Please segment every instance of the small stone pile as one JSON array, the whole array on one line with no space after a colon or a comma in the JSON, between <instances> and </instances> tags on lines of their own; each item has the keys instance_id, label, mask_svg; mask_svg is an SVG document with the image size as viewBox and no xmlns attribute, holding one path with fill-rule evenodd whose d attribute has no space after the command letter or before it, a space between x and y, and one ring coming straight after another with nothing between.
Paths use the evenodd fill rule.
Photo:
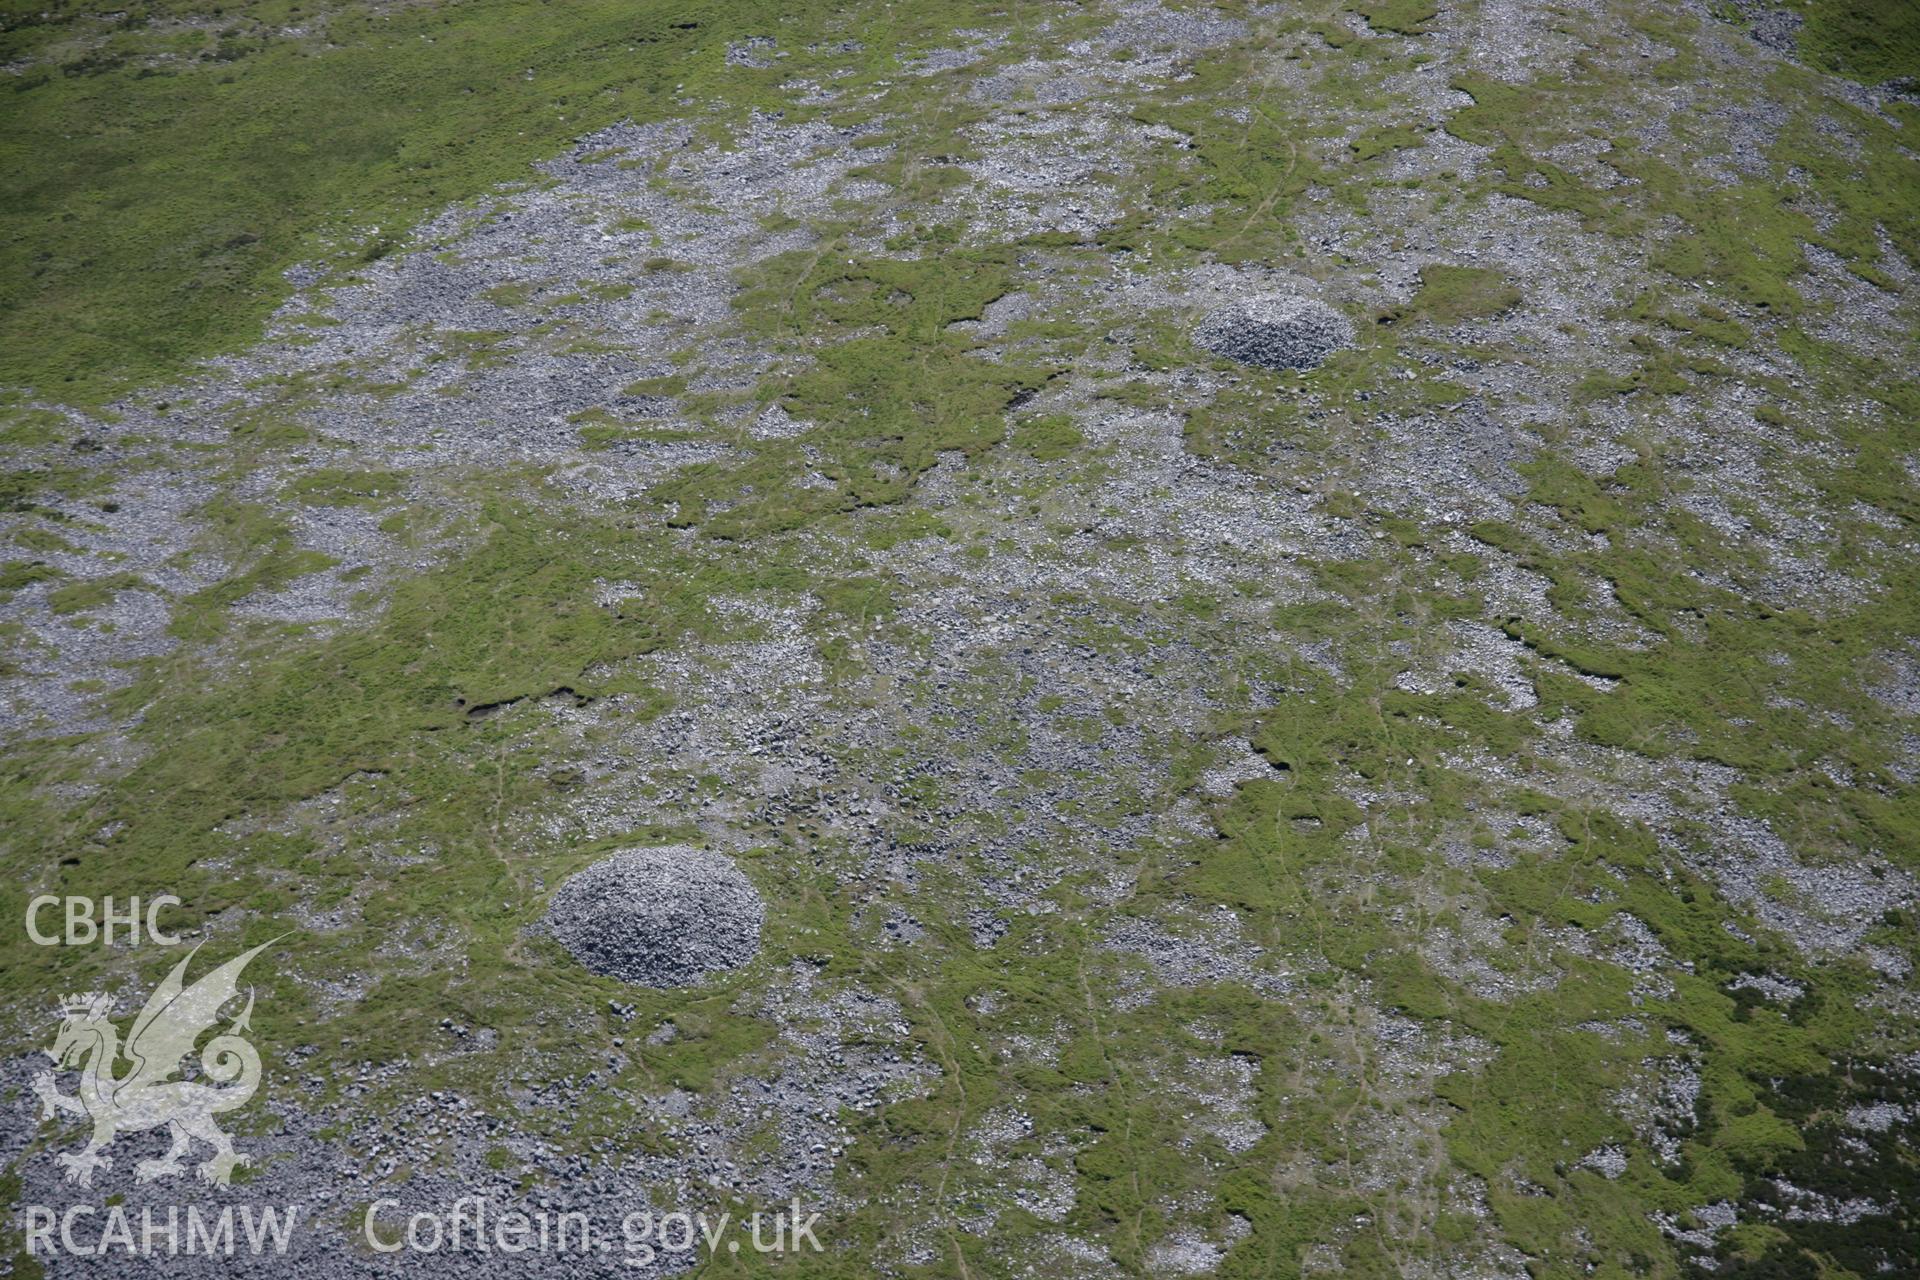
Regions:
<instances>
[{"instance_id":1,"label":"small stone pile","mask_svg":"<svg viewBox=\"0 0 1920 1280\"><path fill-rule=\"evenodd\" d=\"M1272 369L1310 369L1319 366L1336 351L1353 343L1353 327L1342 314L1321 302L1291 295L1269 294L1238 301L1209 313L1194 332L1197 343L1215 354L1244 363Z\"/></svg>"},{"instance_id":2,"label":"small stone pile","mask_svg":"<svg viewBox=\"0 0 1920 1280\"><path fill-rule=\"evenodd\" d=\"M659 988L691 985L711 974L745 965L757 952L766 909L756 889L726 856L683 845L622 851L570 877L552 896L547 914L550 930L575 958L592 971L642 985Z\"/></svg>"}]
</instances>

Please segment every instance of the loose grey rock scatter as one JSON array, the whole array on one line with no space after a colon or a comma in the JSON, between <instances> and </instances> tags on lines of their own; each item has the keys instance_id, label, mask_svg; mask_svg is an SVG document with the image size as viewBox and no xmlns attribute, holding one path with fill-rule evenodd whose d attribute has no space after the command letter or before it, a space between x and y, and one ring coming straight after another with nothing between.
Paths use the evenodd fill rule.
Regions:
<instances>
[{"instance_id":1,"label":"loose grey rock scatter","mask_svg":"<svg viewBox=\"0 0 1920 1280\"><path fill-rule=\"evenodd\" d=\"M574 957L592 971L651 987L694 985L711 974L745 965L757 952L766 909L754 885L723 855L679 845L621 852L573 876L553 895L547 916L552 933Z\"/></svg>"},{"instance_id":2,"label":"loose grey rock scatter","mask_svg":"<svg viewBox=\"0 0 1920 1280\"><path fill-rule=\"evenodd\" d=\"M1798 33L1805 20L1802 15L1785 8L1771 8L1750 4L1740 6L1751 23L1752 38L1765 47L1790 56L1797 52Z\"/></svg>"},{"instance_id":3,"label":"loose grey rock scatter","mask_svg":"<svg viewBox=\"0 0 1920 1280\"><path fill-rule=\"evenodd\" d=\"M1596 1149L1582 1158L1577 1167L1593 1170L1609 1180L1616 1180L1624 1174L1629 1166L1626 1151L1618 1145L1608 1145Z\"/></svg>"},{"instance_id":4,"label":"loose grey rock scatter","mask_svg":"<svg viewBox=\"0 0 1920 1280\"><path fill-rule=\"evenodd\" d=\"M1236 302L1209 313L1195 331L1195 339L1203 348L1230 359L1270 369L1309 369L1317 367L1338 350L1352 344L1355 337L1350 322L1334 308L1315 300L1273 293Z\"/></svg>"}]
</instances>

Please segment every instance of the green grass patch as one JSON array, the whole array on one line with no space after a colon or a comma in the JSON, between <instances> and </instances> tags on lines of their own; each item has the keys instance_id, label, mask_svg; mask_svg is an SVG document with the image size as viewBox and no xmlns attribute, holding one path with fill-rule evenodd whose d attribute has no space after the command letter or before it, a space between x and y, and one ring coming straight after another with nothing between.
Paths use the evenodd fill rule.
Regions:
<instances>
[{"instance_id":1,"label":"green grass patch","mask_svg":"<svg viewBox=\"0 0 1920 1280\"><path fill-rule=\"evenodd\" d=\"M1349 150L1360 160L1367 160L1393 151L1421 146L1423 136L1419 131L1407 126L1392 126L1365 133L1349 143Z\"/></svg>"},{"instance_id":2,"label":"green grass patch","mask_svg":"<svg viewBox=\"0 0 1920 1280\"><path fill-rule=\"evenodd\" d=\"M1351 7L1366 20L1369 26L1377 31L1406 35L1423 34L1427 23L1439 14L1439 6L1429 0L1361 0Z\"/></svg>"},{"instance_id":3,"label":"green grass patch","mask_svg":"<svg viewBox=\"0 0 1920 1280\"><path fill-rule=\"evenodd\" d=\"M1920 6L1909 0L1791 0L1792 8L1806 19L1797 34L1796 46L1801 56L1820 66L1872 85L1896 79L1920 77Z\"/></svg>"},{"instance_id":4,"label":"green grass patch","mask_svg":"<svg viewBox=\"0 0 1920 1280\"><path fill-rule=\"evenodd\" d=\"M64 615L91 611L109 604L120 591L140 589L151 590L150 584L134 574L117 574L101 578L79 581L53 590L48 597L48 604L54 613Z\"/></svg>"},{"instance_id":5,"label":"green grass patch","mask_svg":"<svg viewBox=\"0 0 1920 1280\"><path fill-rule=\"evenodd\" d=\"M1521 303L1523 296L1500 271L1486 268L1431 264L1420 269L1420 285L1407 309L1411 313L1448 325L1494 316L1509 311Z\"/></svg>"},{"instance_id":6,"label":"green grass patch","mask_svg":"<svg viewBox=\"0 0 1920 1280\"><path fill-rule=\"evenodd\" d=\"M1012 442L1015 447L1040 462L1056 461L1067 457L1085 444L1085 438L1067 415L1057 414L1027 419L1016 423L1012 432Z\"/></svg>"},{"instance_id":7,"label":"green grass patch","mask_svg":"<svg viewBox=\"0 0 1920 1280\"><path fill-rule=\"evenodd\" d=\"M165 2L83 20L64 10L20 11L0 36L0 59L26 65L8 78L0 121L0 177L9 195L0 213L0 381L70 400L91 400L178 373L188 361L250 341L289 288L280 273L297 260L324 259L344 269L394 252L423 214L526 175L530 163L562 151L583 133L626 117L645 122L679 113L678 97L715 91L727 71L718 52L728 41L770 31L800 50L864 19L829 7L691 0L668 7L590 0L560 7L528 0L479 5L385 6L322 2L294 19L277 4L247 5L224 15L235 37L168 27L167 17L207 18L205 3ZM900 38L970 20L966 7L886 20ZM734 76L725 82L735 110L785 101ZM325 36L285 34L296 22Z\"/></svg>"},{"instance_id":8,"label":"green grass patch","mask_svg":"<svg viewBox=\"0 0 1920 1280\"><path fill-rule=\"evenodd\" d=\"M388 470L354 471L339 469L325 469L300 475L285 486L286 496L308 505L380 507L393 504L404 494L411 480L406 473Z\"/></svg>"}]
</instances>

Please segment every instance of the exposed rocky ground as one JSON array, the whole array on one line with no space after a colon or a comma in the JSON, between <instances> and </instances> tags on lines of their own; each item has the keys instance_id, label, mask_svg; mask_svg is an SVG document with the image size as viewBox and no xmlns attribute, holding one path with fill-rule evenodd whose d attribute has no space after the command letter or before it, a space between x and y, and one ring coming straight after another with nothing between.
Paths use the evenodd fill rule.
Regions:
<instances>
[{"instance_id":1,"label":"exposed rocky ground","mask_svg":"<svg viewBox=\"0 0 1920 1280\"><path fill-rule=\"evenodd\" d=\"M369 1203L391 1224L463 1197L590 1213L818 1210L816 1275L1873 1275L1918 1273L1920 598L1916 593L1916 101L1906 87L1833 75L1802 55L1797 12L1624 2L1201 6L1024 3L934 47L876 51L881 31L798 45L771 28L711 50L722 77L665 118L600 127L514 183L296 270L262 340L102 407L22 386L10 406L0 710L12 914L34 894L178 894L173 923L212 960L280 935L254 973L262 1097L223 1121L255 1164L224 1190L134 1180L166 1137L127 1134L85 1193L61 1180L82 1121L41 1122L31 1087L60 994L106 989L123 1028L175 957L155 947L43 949L8 941L5 1158L14 1205L300 1203L308 1217L283 1258L23 1257L6 1274L643 1275L685 1271L704 1254L374 1253L358 1235Z\"/></svg>"}]
</instances>

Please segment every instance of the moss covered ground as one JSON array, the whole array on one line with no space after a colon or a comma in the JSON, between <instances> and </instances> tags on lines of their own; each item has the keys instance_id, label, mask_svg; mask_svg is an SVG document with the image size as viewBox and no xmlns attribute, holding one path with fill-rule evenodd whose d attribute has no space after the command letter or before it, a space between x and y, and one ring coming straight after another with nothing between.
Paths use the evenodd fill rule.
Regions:
<instances>
[{"instance_id":1,"label":"moss covered ground","mask_svg":"<svg viewBox=\"0 0 1920 1280\"><path fill-rule=\"evenodd\" d=\"M253 1015L284 1096L348 1154L422 1097L455 1093L499 1128L402 1146L406 1179L567 1193L531 1142L640 1186L771 1203L796 1185L832 1206L823 1256L709 1259L714 1274L1164 1275L1199 1250L1216 1275L1871 1276L1916 1270L1914 963L1920 962L1914 331L1920 204L1913 98L1875 87L1916 70L1907 5L1805 6L1792 58L1752 38L1755 15L1616 2L1507 21L1480 4L1078 6L316 5L23 6L5 22L0 273L7 753L0 779L0 919L37 894L179 894L178 928L224 948L292 933ZM677 840L729 851L771 904L761 959L696 991L642 990L582 971L538 927L553 886L615 847ZM1234 367L1190 342L1208 305L1274 287L1314 293L1351 314L1353 346L1303 373ZM0 1013L23 1060L60 993L151 984L173 957L112 947L47 949L1 932ZM69 1131L23 1138L8 1195L24 1198ZM466 291L422 315L380 291L420 278ZM769 173L777 207L727 208L737 172ZM872 1106L820 1082L898 1070ZM728 1190L702 1182L718 1152L746 1173ZM292 1144L274 1178L313 1176ZM590 1080L562 1107L537 1089Z\"/></svg>"}]
</instances>

